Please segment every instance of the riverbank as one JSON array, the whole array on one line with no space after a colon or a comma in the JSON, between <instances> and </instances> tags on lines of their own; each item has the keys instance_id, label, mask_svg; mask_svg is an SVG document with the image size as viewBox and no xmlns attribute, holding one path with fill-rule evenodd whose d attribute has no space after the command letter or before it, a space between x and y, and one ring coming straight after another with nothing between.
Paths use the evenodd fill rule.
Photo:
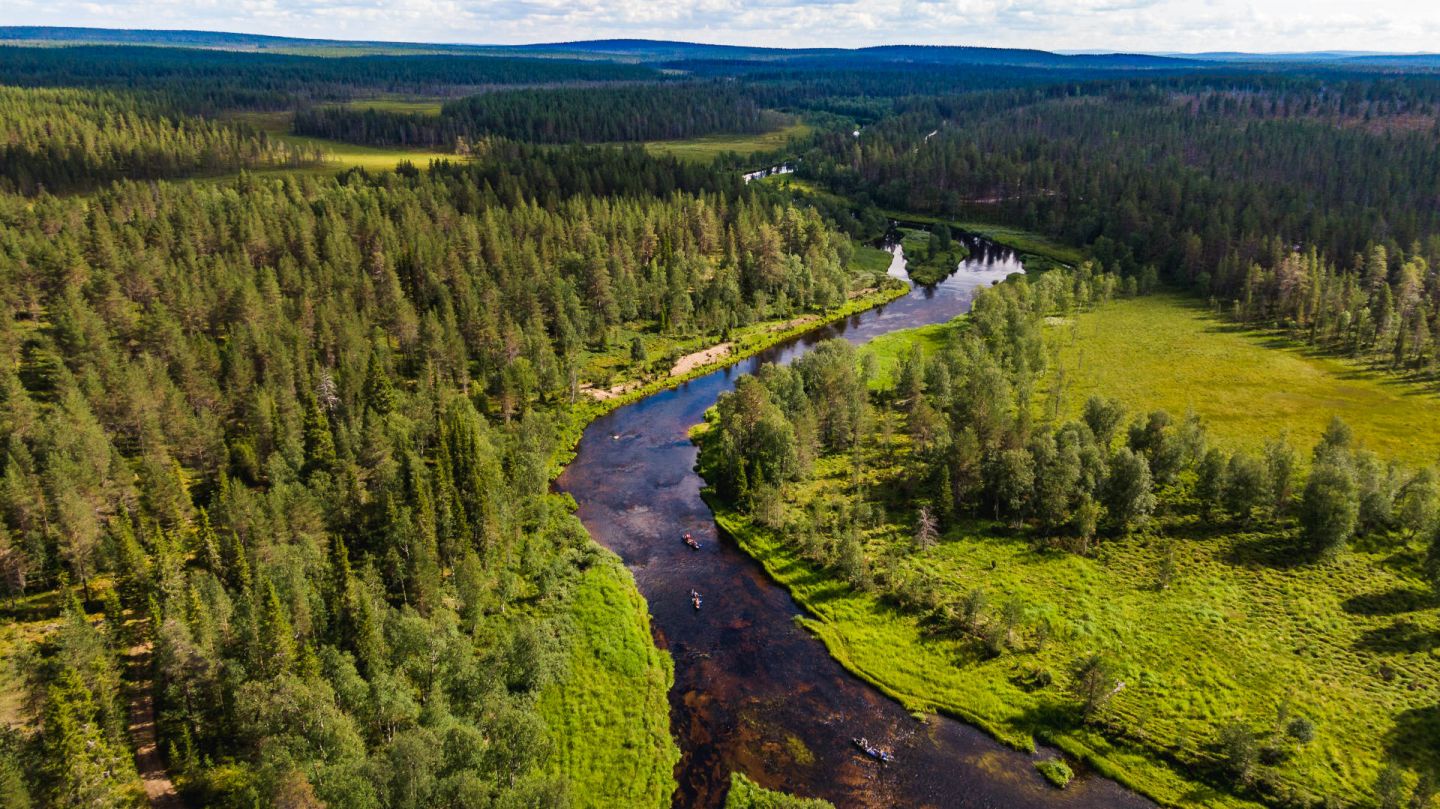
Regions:
<instances>
[{"instance_id":1,"label":"riverbank","mask_svg":"<svg viewBox=\"0 0 1440 809\"><path fill-rule=\"evenodd\" d=\"M768 788L831 801L838 806L986 805L1075 809L1141 809L1149 803L1107 779L1082 777L1062 792L1048 785L1029 756L1005 748L978 730L946 717L921 723L897 702L846 671L810 633L794 622L795 602L734 544L720 540L712 512L701 498L694 448L683 436L741 373L752 373L761 362L786 362L804 355L826 337L842 337L855 344L898 329L947 321L968 309L974 292L1024 270L1009 250L981 244L976 258L933 288L917 288L894 302L783 342L739 364L736 370L717 371L611 412L590 424L574 458L555 485L573 498L590 537L621 556L648 604L657 644L675 661L675 685L670 694L671 722L684 755L677 770L677 805L719 808L736 771ZM881 767L851 741L863 737L894 751L896 764ZM679 540L682 532L691 532L702 547L694 551ZM690 591L704 593L704 610L693 609Z\"/></svg>"},{"instance_id":2,"label":"riverbank","mask_svg":"<svg viewBox=\"0 0 1440 809\"><path fill-rule=\"evenodd\" d=\"M666 389L677 387L697 378L738 363L772 347L811 331L887 303L908 294L910 287L898 278L848 300L844 305L828 311L785 320L769 321L744 328L732 335L727 351L706 361L686 363L683 370L643 379L624 380L611 387L613 394L600 397L585 395L569 408L552 463L551 478L556 477L573 458L575 449L585 428L596 419L614 410Z\"/></svg>"},{"instance_id":3,"label":"riverbank","mask_svg":"<svg viewBox=\"0 0 1440 809\"><path fill-rule=\"evenodd\" d=\"M882 210L884 214L897 222L930 225L945 224L957 231L971 234L1013 249L1026 260L1027 272L1043 271L1053 264L1075 266L1085 260L1085 254L1081 249L1060 243L1039 234L1016 227L896 210ZM1034 267L1036 258L1044 260L1042 264Z\"/></svg>"},{"instance_id":4,"label":"riverbank","mask_svg":"<svg viewBox=\"0 0 1440 809\"><path fill-rule=\"evenodd\" d=\"M802 557L775 532L754 525L747 516L707 494L717 525L803 608L806 614L796 620L821 641L838 663L916 715L941 713L976 727L1016 750L1035 754L1038 744L1050 745L1099 774L1168 806L1207 806L1213 809L1259 809L1260 805L1232 796L1190 779L1140 748L1119 744L1092 729L1046 724L1065 714L1027 690L1026 679L1032 672L1010 657L981 664L963 642L936 639L921 622L872 593L857 592ZM1007 552L1015 558L1029 549L1027 542L1012 542ZM1035 588L1052 588L1056 580L1039 577ZM973 567L984 570L990 562L976 558ZM1016 591L994 588L1013 596Z\"/></svg>"},{"instance_id":5,"label":"riverbank","mask_svg":"<svg viewBox=\"0 0 1440 809\"><path fill-rule=\"evenodd\" d=\"M818 459L813 476L785 486L767 527L706 491L718 525L807 611L799 620L844 667L915 712L952 715L1023 751L1044 743L1161 803L1178 806L1249 807L1261 799L1302 807L1329 797L1364 805L1389 766L1404 768L1405 790L1440 764L1434 696L1440 689L1440 611L1419 571L1429 537L1382 530L1359 538L1335 560L1315 563L1298 550L1299 527L1293 518L1257 522L1203 513L1191 500L1189 476L1163 492L1162 507L1144 531L1107 535L1086 555L1058 550L1033 529L985 519L957 518L925 548L917 547L914 451L905 415L882 397L871 434L860 447ZM1303 457L1333 412L1341 412L1364 445L1382 450L1382 461L1433 458L1433 396L1423 401L1385 382L1236 330L1219 328L1201 311L1169 296L1116 301L1069 318L1046 318L1047 340L1059 348L1071 396L1058 415L1071 418L1088 395L1118 396L1132 418L1151 409L1192 402L1221 449L1252 451L1287 428ZM811 514L870 514L859 532L868 578L858 588L801 550ZM933 613L897 607L900 583L928 583L930 600L958 613L973 599L981 627L1014 620L1000 653L971 634L944 631ZM882 387L890 387L891 368L915 346L933 355L966 321L886 334L867 345ZM1080 722L1072 684L1078 664L1098 651L1110 657L1120 688L1095 722ZM1408 425L1409 447L1391 446L1401 424ZM1036 406L1037 424L1050 411Z\"/></svg>"},{"instance_id":6,"label":"riverbank","mask_svg":"<svg viewBox=\"0 0 1440 809\"><path fill-rule=\"evenodd\" d=\"M577 806L667 807L676 787L673 772L681 752L673 736L668 699L674 683L674 662L668 653L655 644L649 608L620 558L595 542L601 561L583 572L581 583L565 607L568 642L563 674L542 692L540 704L555 752L550 765L551 773L564 776L575 788L571 796ZM566 411L551 468L552 480L569 464L584 429L594 420L618 408L741 361L806 332L894 300L910 291L907 284L897 281L868 291L827 312L756 324L734 334L722 353L714 346L688 355L661 377L619 383L620 391L601 399L587 396Z\"/></svg>"}]
</instances>

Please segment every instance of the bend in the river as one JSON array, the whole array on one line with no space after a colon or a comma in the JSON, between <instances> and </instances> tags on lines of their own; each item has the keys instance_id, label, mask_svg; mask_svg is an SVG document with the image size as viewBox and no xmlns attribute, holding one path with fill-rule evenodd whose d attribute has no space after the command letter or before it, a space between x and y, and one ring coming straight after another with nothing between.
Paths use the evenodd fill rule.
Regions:
<instances>
[{"instance_id":1,"label":"bend in the river","mask_svg":"<svg viewBox=\"0 0 1440 809\"><path fill-rule=\"evenodd\" d=\"M732 771L741 771L762 784L833 801L838 807L1141 807L1150 803L1112 782L1094 777L1081 778L1062 791L1049 787L1033 766L1034 756L1009 749L970 726L946 718L923 723L831 659L822 643L792 621L801 608L730 540L718 540L712 513L699 495L704 482L695 471L696 451L686 434L738 375L752 372L765 362L789 362L822 340L840 336L857 344L891 331L947 321L968 310L974 290L1024 270L1014 252L982 240L967 239L972 255L950 276L932 287L916 287L905 297L806 334L739 363L619 409L588 425L575 457L557 483L579 503L579 515L594 539L623 557L649 604L657 643L674 657L677 682L671 692L672 727L682 750L676 807L719 806ZM861 736L894 748L897 761L886 766L865 757L851 742ZM889 272L908 281L899 247ZM696 611L688 598L692 588L704 594L704 609ZM680 540L688 530L702 543L694 552Z\"/></svg>"}]
</instances>

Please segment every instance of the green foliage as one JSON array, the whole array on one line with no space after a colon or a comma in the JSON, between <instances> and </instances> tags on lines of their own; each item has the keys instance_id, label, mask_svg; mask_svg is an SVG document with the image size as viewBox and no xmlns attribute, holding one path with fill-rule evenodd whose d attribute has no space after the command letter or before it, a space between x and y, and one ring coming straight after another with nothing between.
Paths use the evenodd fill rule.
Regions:
<instances>
[{"instance_id":1,"label":"green foliage","mask_svg":"<svg viewBox=\"0 0 1440 809\"><path fill-rule=\"evenodd\" d=\"M568 653L552 682L540 690L539 705L554 752L547 764L547 772L569 783L569 799L576 807L668 807L674 787L672 771L680 753L670 733L668 693L673 683L672 663L653 643L646 607L619 561L607 555L582 575L567 614Z\"/></svg>"},{"instance_id":2,"label":"green foliage","mask_svg":"<svg viewBox=\"0 0 1440 809\"><path fill-rule=\"evenodd\" d=\"M411 53L406 55L349 53L343 58L200 48L121 46L109 43L47 47L6 47L0 50L0 72L10 83L27 86L73 86L145 91L182 110L207 113L232 109L286 109L319 100L344 100L381 93L432 94L439 88L472 88L483 85L525 85L587 81L633 81L657 78L657 72L648 67L599 61L549 58L509 58L498 55Z\"/></svg>"},{"instance_id":3,"label":"green foliage","mask_svg":"<svg viewBox=\"0 0 1440 809\"><path fill-rule=\"evenodd\" d=\"M1035 762L1035 767L1045 779L1057 788L1064 789L1074 777L1073 771L1063 759L1057 758L1047 758Z\"/></svg>"},{"instance_id":4,"label":"green foliage","mask_svg":"<svg viewBox=\"0 0 1440 809\"><path fill-rule=\"evenodd\" d=\"M1359 523L1364 492L1354 479L1356 464L1370 464L1373 499L1422 477L1365 458L1349 426L1337 419L1324 431L1308 470L1300 469L1283 435L1255 454L1227 437L1210 446L1208 423L1195 414L1181 422L1158 409L1133 422L1121 447L1099 441L1092 426L1115 438L1127 419L1123 405L1091 397L1083 421L1032 422L1025 399L1044 363L1033 365L1028 340L1038 340L1040 286L1013 282L978 296L974 314L940 331L920 330L910 345L883 349L894 361L878 386L847 382L869 393L868 430L852 445L818 448L811 472L786 481L764 514L716 499L722 524L819 618L807 622L841 661L915 710L947 710L1023 747L1032 732L1165 801L1206 789L1218 805L1246 806L1251 799L1299 806L1321 794L1364 795L1385 751L1417 735L1424 700L1400 680L1434 675L1428 630L1435 618L1429 596L1415 591L1424 567L1394 519ZM809 383L788 371L762 369L757 378L781 415L801 425L811 404ZM1337 516L1356 540L1335 561L1317 566L1303 548ZM934 542L917 543L916 513L935 503L936 483L951 507ZM733 413L716 411L701 441L701 470L707 475ZM1343 695L1307 694L1292 710L1283 682L1345 682ZM1233 717L1278 712L1274 728L1248 723L1250 737L1222 731ZM1326 655L1297 654L1293 637L1326 637ZM1393 592L1401 603L1386 607L1366 594ZM1326 763L1337 754L1354 763L1341 774ZM1317 503L1335 507L1315 523L1307 515ZM1330 469L1349 476L1349 487L1334 488ZM1150 458L1168 472L1164 484L1150 473ZM1040 678L1016 671L1066 672Z\"/></svg>"},{"instance_id":5,"label":"green foliage","mask_svg":"<svg viewBox=\"0 0 1440 809\"><path fill-rule=\"evenodd\" d=\"M741 773L733 771L724 809L834 809L827 800L800 798L780 792L763 788Z\"/></svg>"},{"instance_id":6,"label":"green foliage","mask_svg":"<svg viewBox=\"0 0 1440 809\"><path fill-rule=\"evenodd\" d=\"M254 178L211 184L118 184L89 198L0 198L3 303L10 312L0 333L6 418L0 426L0 541L10 589L53 586L65 574L107 606L104 634L67 623L65 650L36 682L50 695L41 737L56 765L44 783L111 806L134 795L114 649L124 638L152 649L159 736L173 779L204 805L417 806L461 800L489 805L660 805L669 797L675 751L668 729L667 660L655 650L632 590L610 561L600 567L583 529L547 484L564 429L599 357L630 377L651 372L614 333L714 342L727 332L846 304L852 277L839 256L844 242L815 214L636 150L533 153L496 143L492 161L380 176ZM538 204L527 194L536 173L570 159L589 168Z\"/></svg>"},{"instance_id":7,"label":"green foliage","mask_svg":"<svg viewBox=\"0 0 1440 809\"><path fill-rule=\"evenodd\" d=\"M1315 554L1322 556L1334 556L1344 549L1355 530L1360 510L1353 470L1342 458L1319 463L1312 469L1303 493L1299 516L1303 538Z\"/></svg>"},{"instance_id":8,"label":"green foliage","mask_svg":"<svg viewBox=\"0 0 1440 809\"><path fill-rule=\"evenodd\" d=\"M90 189L116 179L149 179L232 172L240 169L303 165L318 158L312 150L295 149L246 128L229 126L174 113L155 102L109 92L73 89L25 89L0 86L0 182L0 191L33 194L42 189L55 193Z\"/></svg>"},{"instance_id":9,"label":"green foliage","mask_svg":"<svg viewBox=\"0 0 1440 809\"><path fill-rule=\"evenodd\" d=\"M906 271L912 280L923 285L934 284L954 272L959 263L969 255L968 250L963 244L952 241L949 225L939 224L931 231L904 229L902 243L907 260Z\"/></svg>"},{"instance_id":10,"label":"green foliage","mask_svg":"<svg viewBox=\"0 0 1440 809\"><path fill-rule=\"evenodd\" d=\"M295 118L296 133L376 145L450 146L458 140L493 135L540 143L606 142L672 140L721 133L762 133L788 122L783 116L762 109L752 97L729 84L703 82L630 85L605 88L568 88L488 92L445 104L438 116L385 110L330 106L302 110Z\"/></svg>"}]
</instances>

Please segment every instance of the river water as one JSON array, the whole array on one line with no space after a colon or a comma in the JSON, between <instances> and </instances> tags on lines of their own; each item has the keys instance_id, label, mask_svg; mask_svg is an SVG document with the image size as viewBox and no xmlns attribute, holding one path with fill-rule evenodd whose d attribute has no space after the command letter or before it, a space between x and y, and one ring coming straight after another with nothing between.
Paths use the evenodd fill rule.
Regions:
<instances>
[{"instance_id":1,"label":"river water","mask_svg":"<svg viewBox=\"0 0 1440 809\"><path fill-rule=\"evenodd\" d=\"M731 771L740 771L765 786L830 800L839 807L1140 807L1152 805L1108 780L1082 776L1062 792L1047 785L1033 767L1033 756L1008 749L969 725L941 717L922 724L872 687L845 671L816 639L792 620L802 609L730 540L719 539L712 515L699 494L704 482L694 470L697 452L686 433L740 374L750 373L766 362L789 362L822 340L839 336L858 344L891 331L947 321L968 310L973 292L1024 269L1014 252L979 239L966 241L972 254L953 274L932 287L914 287L907 296L804 335L734 365L614 411L588 426L578 446L578 454L556 483L578 501L578 515L594 538L623 558L649 605L656 642L674 657L677 681L670 694L672 730L681 748L675 807L722 806ZM857 736L894 751L896 762L884 766L865 757L850 741ZM897 246L890 273L906 280L903 255ZM704 595L704 608L696 612L688 598L692 587ZM698 553L681 542L685 530L703 544Z\"/></svg>"}]
</instances>

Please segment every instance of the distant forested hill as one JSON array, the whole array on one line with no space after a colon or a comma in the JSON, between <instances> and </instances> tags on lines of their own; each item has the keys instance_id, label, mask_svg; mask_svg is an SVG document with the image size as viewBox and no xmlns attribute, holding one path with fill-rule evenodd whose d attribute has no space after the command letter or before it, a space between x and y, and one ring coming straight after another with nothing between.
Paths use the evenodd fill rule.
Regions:
<instances>
[{"instance_id":1,"label":"distant forested hill","mask_svg":"<svg viewBox=\"0 0 1440 809\"><path fill-rule=\"evenodd\" d=\"M593 61L475 56L431 55L326 57L181 48L102 45L60 47L0 47L0 83L30 86L104 87L147 91L164 96L175 107L195 111L215 111L240 108L284 109L321 100L341 100L379 93L404 93L420 95L459 95L485 86L652 80L660 78L659 72L646 67Z\"/></svg>"}]
</instances>

